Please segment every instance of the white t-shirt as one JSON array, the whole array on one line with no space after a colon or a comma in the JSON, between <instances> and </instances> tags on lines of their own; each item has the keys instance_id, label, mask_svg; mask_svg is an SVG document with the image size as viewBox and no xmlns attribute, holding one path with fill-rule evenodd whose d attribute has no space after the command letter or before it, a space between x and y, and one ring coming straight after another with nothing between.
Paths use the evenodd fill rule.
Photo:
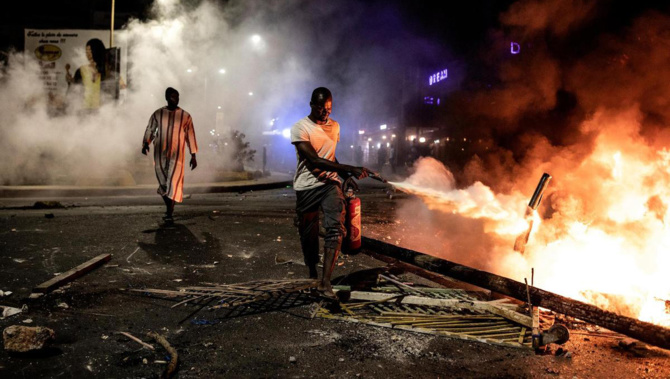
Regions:
<instances>
[{"instance_id":1,"label":"white t-shirt","mask_svg":"<svg viewBox=\"0 0 670 379\"><path fill-rule=\"evenodd\" d=\"M313 122L306 116L293 125L291 129L291 143L302 142L309 142L312 146L320 158L326 159L334 162L337 143L340 138L340 124L330 118L325 125L320 125ZM297 154L298 163L293 186L296 191L309 190L324 185L327 180L334 180L340 182L339 176L336 172L326 171L315 169L313 172L308 169L304 160Z\"/></svg>"}]
</instances>

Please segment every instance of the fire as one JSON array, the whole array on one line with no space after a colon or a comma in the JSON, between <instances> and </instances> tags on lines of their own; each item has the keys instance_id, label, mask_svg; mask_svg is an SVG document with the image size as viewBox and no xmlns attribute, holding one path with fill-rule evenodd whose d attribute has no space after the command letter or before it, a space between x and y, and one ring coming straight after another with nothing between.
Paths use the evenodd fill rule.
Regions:
<instances>
[{"instance_id":1,"label":"fire","mask_svg":"<svg viewBox=\"0 0 670 379\"><path fill-rule=\"evenodd\" d=\"M670 201L670 151L664 148L659 150L649 146L639 134L639 126L633 113L616 117L602 113L595 116L584 128L597 134L591 151L577 160L569 151L541 163L539 168L552 174L555 181L550 183L538 212L533 212L533 228L524 254L513 251L514 238L529 225L524 216L532 188L518 188L507 194L500 194L478 181L466 188L456 189L450 172L446 175L445 186L439 187L425 181L444 174L445 169L435 170L436 161L428 158L418 163L416 173L402 183L392 183L397 189L420 196L429 209L458 214L465 218L485 220L485 233L496 235L497 246L491 253L496 273L521 281L535 269L535 285L562 295L588 302L608 310L665 326L670 326L670 316L666 310L666 300L670 300L670 238L668 205ZM530 175L519 182L529 183Z\"/></svg>"}]
</instances>

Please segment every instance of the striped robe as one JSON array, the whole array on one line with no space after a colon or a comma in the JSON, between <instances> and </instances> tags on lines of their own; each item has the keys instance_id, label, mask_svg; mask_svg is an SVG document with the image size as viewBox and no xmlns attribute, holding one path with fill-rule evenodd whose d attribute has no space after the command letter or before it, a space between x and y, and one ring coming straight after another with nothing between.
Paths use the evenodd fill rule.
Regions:
<instances>
[{"instance_id":1,"label":"striped robe","mask_svg":"<svg viewBox=\"0 0 670 379\"><path fill-rule=\"evenodd\" d=\"M155 111L150 119L144 135L144 143L154 142L154 163L156 175L160 186L157 191L161 196L165 196L177 202L181 202L183 198L183 187L185 152L185 144L187 144L191 154L195 154L198 149L192 119L189 113L180 108L170 111L166 106Z\"/></svg>"}]
</instances>

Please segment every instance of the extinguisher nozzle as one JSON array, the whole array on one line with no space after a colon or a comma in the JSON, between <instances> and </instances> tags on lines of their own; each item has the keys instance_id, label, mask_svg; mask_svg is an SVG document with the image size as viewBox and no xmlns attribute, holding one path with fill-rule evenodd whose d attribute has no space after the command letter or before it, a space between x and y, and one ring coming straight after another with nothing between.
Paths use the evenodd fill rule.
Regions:
<instances>
[{"instance_id":1,"label":"extinguisher nozzle","mask_svg":"<svg viewBox=\"0 0 670 379\"><path fill-rule=\"evenodd\" d=\"M369 178L379 181L383 183L387 183L388 181L382 177L381 176L380 174L372 172L371 171L368 175Z\"/></svg>"}]
</instances>

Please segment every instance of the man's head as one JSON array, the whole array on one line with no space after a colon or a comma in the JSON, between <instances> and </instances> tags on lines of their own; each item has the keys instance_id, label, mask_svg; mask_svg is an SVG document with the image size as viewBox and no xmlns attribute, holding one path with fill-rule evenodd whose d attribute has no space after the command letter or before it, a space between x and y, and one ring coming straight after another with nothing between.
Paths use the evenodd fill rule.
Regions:
<instances>
[{"instance_id":1,"label":"man's head","mask_svg":"<svg viewBox=\"0 0 670 379\"><path fill-rule=\"evenodd\" d=\"M324 87L319 87L314 90L311 97L310 104L311 110L310 117L318 123L323 121L323 123L327 122L330 114L332 110L332 96L331 91Z\"/></svg>"},{"instance_id":2,"label":"man's head","mask_svg":"<svg viewBox=\"0 0 670 379\"><path fill-rule=\"evenodd\" d=\"M171 87L168 87L165 92L165 98L168 104L168 108L172 109L176 109L179 103L179 92L175 89Z\"/></svg>"}]
</instances>

